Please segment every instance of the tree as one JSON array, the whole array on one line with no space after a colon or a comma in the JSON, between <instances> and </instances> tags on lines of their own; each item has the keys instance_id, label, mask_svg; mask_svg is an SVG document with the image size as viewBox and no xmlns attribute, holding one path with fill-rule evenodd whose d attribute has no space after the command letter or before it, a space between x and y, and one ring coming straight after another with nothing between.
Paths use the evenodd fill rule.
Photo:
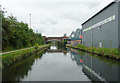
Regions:
<instances>
[{"instance_id":1,"label":"tree","mask_svg":"<svg viewBox=\"0 0 120 83\"><path fill-rule=\"evenodd\" d=\"M41 34L35 33L34 34L33 30L28 28L28 24L21 21L22 22L17 21L17 17L16 19L15 17L11 15L12 16L8 16L6 19L3 15L2 22L3 20L2 29L3 27L2 32L2 49L3 51L13 49L18 49L20 48L33 46L37 43L40 45L42 45L44 41L44 40Z\"/></svg>"}]
</instances>

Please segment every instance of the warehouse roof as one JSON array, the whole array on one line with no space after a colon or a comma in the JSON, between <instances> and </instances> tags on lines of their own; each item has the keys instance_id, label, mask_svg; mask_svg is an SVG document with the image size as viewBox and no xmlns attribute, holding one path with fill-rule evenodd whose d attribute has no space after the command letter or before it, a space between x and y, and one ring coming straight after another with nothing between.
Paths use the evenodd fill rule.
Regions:
<instances>
[{"instance_id":1,"label":"warehouse roof","mask_svg":"<svg viewBox=\"0 0 120 83\"><path fill-rule=\"evenodd\" d=\"M83 25L93 18L100 13L110 6L115 3L115 2L116 1L112 2L105 7L97 13L90 18L86 21L83 23L81 24Z\"/></svg>"}]
</instances>

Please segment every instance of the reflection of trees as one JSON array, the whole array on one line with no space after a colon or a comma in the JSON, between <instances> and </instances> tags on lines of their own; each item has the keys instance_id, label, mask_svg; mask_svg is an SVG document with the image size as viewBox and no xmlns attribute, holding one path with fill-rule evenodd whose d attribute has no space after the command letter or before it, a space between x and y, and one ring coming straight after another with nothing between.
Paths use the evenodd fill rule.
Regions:
<instances>
[{"instance_id":1,"label":"reflection of trees","mask_svg":"<svg viewBox=\"0 0 120 83\"><path fill-rule=\"evenodd\" d=\"M2 76L2 80L5 81L17 81L15 82L20 81L22 81L20 80L28 75L28 71L29 71L33 68L31 68L36 58L41 58L44 52L42 52L36 55L33 55L17 63L12 66L9 67L4 70L3 69Z\"/></svg>"},{"instance_id":2,"label":"reflection of trees","mask_svg":"<svg viewBox=\"0 0 120 83\"><path fill-rule=\"evenodd\" d=\"M62 43L58 41L57 43L56 41L56 45L57 49L61 49L61 50L64 54L65 55L66 55L68 51L67 50L67 49L64 44L63 46Z\"/></svg>"}]
</instances>

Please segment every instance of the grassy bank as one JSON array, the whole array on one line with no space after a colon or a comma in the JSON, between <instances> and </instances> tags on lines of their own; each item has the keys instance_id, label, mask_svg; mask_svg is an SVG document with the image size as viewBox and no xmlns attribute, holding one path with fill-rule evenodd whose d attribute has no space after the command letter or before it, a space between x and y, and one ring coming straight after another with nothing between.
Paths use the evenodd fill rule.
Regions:
<instances>
[{"instance_id":1,"label":"grassy bank","mask_svg":"<svg viewBox=\"0 0 120 83\"><path fill-rule=\"evenodd\" d=\"M102 48L88 47L83 46L85 45L80 45L80 44L76 46L67 45L65 46L74 48L87 52L97 54L101 56L103 56L116 59L120 59L120 51L119 53L118 49L112 48Z\"/></svg>"},{"instance_id":2,"label":"grassy bank","mask_svg":"<svg viewBox=\"0 0 120 83\"><path fill-rule=\"evenodd\" d=\"M0 57L2 57L2 68L4 68L15 63L16 62L22 60L23 58L27 58L29 56L33 55L35 53L39 52L44 49L50 46L51 45L44 45L40 46L37 46L36 48L36 46L32 48L24 50L22 50L18 51L5 54L1 54L3 55L1 56Z\"/></svg>"}]
</instances>

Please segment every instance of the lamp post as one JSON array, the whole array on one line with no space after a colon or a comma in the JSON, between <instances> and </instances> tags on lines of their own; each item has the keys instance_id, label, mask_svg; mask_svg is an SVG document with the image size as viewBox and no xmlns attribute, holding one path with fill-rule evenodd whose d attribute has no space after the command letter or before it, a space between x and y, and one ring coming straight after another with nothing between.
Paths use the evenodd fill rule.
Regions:
<instances>
[{"instance_id":1,"label":"lamp post","mask_svg":"<svg viewBox=\"0 0 120 83\"><path fill-rule=\"evenodd\" d=\"M29 14L30 18L30 30L31 28L31 13Z\"/></svg>"}]
</instances>

